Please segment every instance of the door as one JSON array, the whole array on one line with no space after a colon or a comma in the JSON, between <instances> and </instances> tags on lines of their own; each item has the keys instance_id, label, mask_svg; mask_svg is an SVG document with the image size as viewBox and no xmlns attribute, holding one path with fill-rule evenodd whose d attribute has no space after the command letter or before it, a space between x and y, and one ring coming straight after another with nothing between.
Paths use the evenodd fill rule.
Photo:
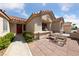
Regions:
<instances>
[{"instance_id":1,"label":"door","mask_svg":"<svg viewBox=\"0 0 79 59\"><path fill-rule=\"evenodd\" d=\"M22 24L17 24L17 28L16 31L17 29L17 34L23 33L22 32Z\"/></svg>"}]
</instances>

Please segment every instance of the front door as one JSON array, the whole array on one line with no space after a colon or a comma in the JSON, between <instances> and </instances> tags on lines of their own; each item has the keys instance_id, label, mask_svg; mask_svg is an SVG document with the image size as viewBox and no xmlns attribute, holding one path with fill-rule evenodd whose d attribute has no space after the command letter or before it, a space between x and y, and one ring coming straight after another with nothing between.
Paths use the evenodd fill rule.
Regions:
<instances>
[{"instance_id":1,"label":"front door","mask_svg":"<svg viewBox=\"0 0 79 59\"><path fill-rule=\"evenodd\" d=\"M17 24L17 30L16 28L17 34L23 33L22 32L22 24Z\"/></svg>"}]
</instances>

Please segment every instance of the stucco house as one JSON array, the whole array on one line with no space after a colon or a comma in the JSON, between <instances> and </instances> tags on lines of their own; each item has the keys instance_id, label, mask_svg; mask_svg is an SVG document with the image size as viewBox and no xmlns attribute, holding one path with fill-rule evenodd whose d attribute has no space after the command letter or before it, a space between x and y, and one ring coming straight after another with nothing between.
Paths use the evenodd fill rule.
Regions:
<instances>
[{"instance_id":1,"label":"stucco house","mask_svg":"<svg viewBox=\"0 0 79 59\"><path fill-rule=\"evenodd\" d=\"M47 10L41 11L37 13L32 13L32 15L27 19L20 18L15 16L8 16L4 11L0 10L0 35L4 35L9 32L12 32L16 34L21 33L24 31L26 31L34 33L34 34L36 38L39 34L41 38L42 37L43 37L49 34L51 33L49 32L60 32L61 28L62 30L62 26L64 22L64 21L63 17L57 18L55 17L52 11Z\"/></svg>"},{"instance_id":2,"label":"stucco house","mask_svg":"<svg viewBox=\"0 0 79 59\"><path fill-rule=\"evenodd\" d=\"M38 36L36 35L38 35L42 38L47 36L45 35L49 35L51 31L52 32L60 32L61 28L62 30L62 26L64 22L64 21L63 17L57 18L54 16L53 12L48 10L43 10L45 11L41 11L37 13L33 13L27 20L26 27L27 28L26 31L29 31L34 33L37 38Z\"/></svg>"},{"instance_id":3,"label":"stucco house","mask_svg":"<svg viewBox=\"0 0 79 59\"><path fill-rule=\"evenodd\" d=\"M9 32L13 32L14 34L21 33L24 31L25 31L26 26L25 28L26 25L25 23L26 21L27 20L14 16L9 16L2 10L0 10L0 36L2 36Z\"/></svg>"}]
</instances>

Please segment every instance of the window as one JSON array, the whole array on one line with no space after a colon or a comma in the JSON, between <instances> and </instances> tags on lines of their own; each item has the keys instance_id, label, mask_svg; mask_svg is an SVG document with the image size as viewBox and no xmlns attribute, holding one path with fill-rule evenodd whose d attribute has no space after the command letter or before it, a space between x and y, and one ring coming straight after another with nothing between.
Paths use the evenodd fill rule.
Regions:
<instances>
[{"instance_id":1,"label":"window","mask_svg":"<svg viewBox=\"0 0 79 59\"><path fill-rule=\"evenodd\" d=\"M3 32L6 32L8 29L8 23L6 19L3 19Z\"/></svg>"}]
</instances>

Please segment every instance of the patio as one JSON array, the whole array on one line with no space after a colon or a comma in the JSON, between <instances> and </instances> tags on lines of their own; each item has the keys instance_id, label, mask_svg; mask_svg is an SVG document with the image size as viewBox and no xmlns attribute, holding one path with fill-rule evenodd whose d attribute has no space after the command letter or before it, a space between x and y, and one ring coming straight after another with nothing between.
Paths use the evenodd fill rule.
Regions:
<instances>
[{"instance_id":1,"label":"patio","mask_svg":"<svg viewBox=\"0 0 79 59\"><path fill-rule=\"evenodd\" d=\"M72 38L67 38L67 40L66 45L65 45L62 47L59 46L53 43L51 40L47 39L42 39L32 42L28 44L30 49L32 53L32 55L37 56L79 56L79 46L77 41L75 40L70 39Z\"/></svg>"}]
</instances>

